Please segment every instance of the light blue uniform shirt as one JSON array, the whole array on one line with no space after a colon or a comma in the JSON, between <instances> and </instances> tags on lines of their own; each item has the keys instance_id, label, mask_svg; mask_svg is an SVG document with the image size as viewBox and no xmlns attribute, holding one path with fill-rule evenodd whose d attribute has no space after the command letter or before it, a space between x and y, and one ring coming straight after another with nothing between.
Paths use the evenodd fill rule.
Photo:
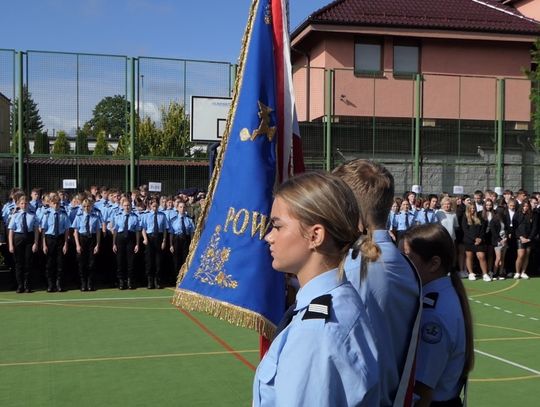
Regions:
<instances>
[{"instance_id":1,"label":"light blue uniform shirt","mask_svg":"<svg viewBox=\"0 0 540 407\"><path fill-rule=\"evenodd\" d=\"M392 228L398 231L404 231L410 228L415 224L415 215L411 212L400 212L394 215Z\"/></svg>"},{"instance_id":2,"label":"light blue uniform shirt","mask_svg":"<svg viewBox=\"0 0 540 407\"><path fill-rule=\"evenodd\" d=\"M23 214L24 212L19 210L12 215L8 227L8 229L12 230L16 233L23 233ZM33 233L34 229L38 227L37 219L34 213L27 211L26 216L27 229L28 233Z\"/></svg>"},{"instance_id":3,"label":"light blue uniform shirt","mask_svg":"<svg viewBox=\"0 0 540 407\"><path fill-rule=\"evenodd\" d=\"M28 210L35 213L42 205L42 201L39 199L35 200L31 200L28 204Z\"/></svg>"},{"instance_id":4,"label":"light blue uniform shirt","mask_svg":"<svg viewBox=\"0 0 540 407\"><path fill-rule=\"evenodd\" d=\"M254 407L265 406L315 406L319 407L332 406L362 406L371 407L379 405L379 377L370 325L362 303L357 293L348 281L339 281L337 269L333 269L312 279L297 293L296 314L289 325L276 337L257 369L253 387L253 403ZM328 321L323 318L302 320L311 301L316 298L326 294L332 295Z\"/></svg>"},{"instance_id":5,"label":"light blue uniform shirt","mask_svg":"<svg viewBox=\"0 0 540 407\"><path fill-rule=\"evenodd\" d=\"M70 228L71 224L70 224L68 216L64 209L60 209L55 212L54 210L50 209L44 213L41 222L41 227L45 235L54 235L55 213L59 214L58 215L58 236L64 234L66 230Z\"/></svg>"},{"instance_id":6,"label":"light blue uniform shirt","mask_svg":"<svg viewBox=\"0 0 540 407\"><path fill-rule=\"evenodd\" d=\"M158 229L157 233L154 229L154 216L155 212L151 211L144 214L141 218L141 228L145 230L147 234L162 233L169 229L169 223L166 215L164 212L157 210L157 217Z\"/></svg>"},{"instance_id":7,"label":"light blue uniform shirt","mask_svg":"<svg viewBox=\"0 0 540 407\"><path fill-rule=\"evenodd\" d=\"M101 231L103 221L102 221L100 213L97 211L91 211L90 214L83 212L78 213L73 221L71 226L73 229L77 229L79 233L84 235L89 234L96 234L100 229ZM88 226L89 226L88 231L86 227L88 217L89 217Z\"/></svg>"},{"instance_id":8,"label":"light blue uniform shirt","mask_svg":"<svg viewBox=\"0 0 540 407\"><path fill-rule=\"evenodd\" d=\"M16 206L15 202L11 201L10 201L6 203L5 203L2 208L2 214L3 220L5 225L9 224L10 218Z\"/></svg>"},{"instance_id":9,"label":"light blue uniform shirt","mask_svg":"<svg viewBox=\"0 0 540 407\"><path fill-rule=\"evenodd\" d=\"M386 230L374 230L373 239L381 250L381 255L377 261L368 265L367 276L364 281L360 281L361 254L353 261L350 252L345 263L345 271L347 278L358 291L372 325L378 353L378 362L380 374L381 395L380 406L392 406L399 384L407 354L414 324L419 308L421 289L419 279L415 271L393 243L389 234Z\"/></svg>"},{"instance_id":10,"label":"light blue uniform shirt","mask_svg":"<svg viewBox=\"0 0 540 407\"><path fill-rule=\"evenodd\" d=\"M178 213L170 220L170 224L169 233L176 235L182 235L182 217ZM184 222L185 228L185 234L191 236L194 234L195 226L193 221L188 215L183 215Z\"/></svg>"},{"instance_id":11,"label":"light blue uniform shirt","mask_svg":"<svg viewBox=\"0 0 540 407\"><path fill-rule=\"evenodd\" d=\"M464 320L460 303L456 292L452 285L450 277L445 276L430 282L423 287L424 298L431 297L430 293L439 293L434 303L432 298L428 301L424 300L416 363L416 380L421 382L433 389L433 401L446 401L458 396L463 385L460 379L465 360L466 341Z\"/></svg>"},{"instance_id":12,"label":"light blue uniform shirt","mask_svg":"<svg viewBox=\"0 0 540 407\"><path fill-rule=\"evenodd\" d=\"M124 232L124 228L126 216L126 213L123 211L117 214L114 218L114 223L113 227L116 232L120 234ZM128 231L133 232L140 231L141 229L140 227L139 216L133 212L130 211L128 221Z\"/></svg>"},{"instance_id":13,"label":"light blue uniform shirt","mask_svg":"<svg viewBox=\"0 0 540 407\"><path fill-rule=\"evenodd\" d=\"M416 218L415 220L417 224L437 223L438 219L435 215L435 211L430 209L422 209L416 213Z\"/></svg>"}]
</instances>

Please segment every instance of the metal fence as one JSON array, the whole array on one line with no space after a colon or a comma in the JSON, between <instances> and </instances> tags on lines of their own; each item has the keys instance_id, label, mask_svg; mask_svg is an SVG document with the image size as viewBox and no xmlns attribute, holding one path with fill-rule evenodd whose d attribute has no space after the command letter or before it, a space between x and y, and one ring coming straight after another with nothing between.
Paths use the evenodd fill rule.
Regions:
<instances>
[{"instance_id":1,"label":"metal fence","mask_svg":"<svg viewBox=\"0 0 540 407\"><path fill-rule=\"evenodd\" d=\"M164 113L173 102L182 107L185 120L189 118L191 96L230 97L237 67L223 62L34 51L0 50L0 185L3 195L13 186L40 187L51 190L60 188L62 179L76 179L79 190L94 184L120 188L124 190L152 181L161 182L163 192L169 194L187 187L206 188L208 181L208 157L204 152L195 154L193 149L171 147L156 155L144 150L142 124L157 132L164 130ZM530 119L530 81L523 78L504 78L429 74L406 77L381 76L372 78L355 76L352 69L325 69L294 66L294 85L307 168L333 168L336 164L355 157L374 159L388 166L396 177L397 191L408 190L414 184L422 185L424 192L452 192L453 186L463 186L466 191L498 187L517 189L540 190L539 157ZM116 127L107 129L99 140L96 110L107 101L115 103ZM15 117L22 96L22 103L33 102L43 126L39 131L27 130L32 111L25 106L20 117ZM38 151L40 132L46 135L51 149L60 137L66 137L70 151ZM19 149L15 131L19 122L24 123L24 148ZM107 143L106 152L96 156L93 151L100 142ZM81 152L79 142L84 134L89 149Z\"/></svg>"}]
</instances>

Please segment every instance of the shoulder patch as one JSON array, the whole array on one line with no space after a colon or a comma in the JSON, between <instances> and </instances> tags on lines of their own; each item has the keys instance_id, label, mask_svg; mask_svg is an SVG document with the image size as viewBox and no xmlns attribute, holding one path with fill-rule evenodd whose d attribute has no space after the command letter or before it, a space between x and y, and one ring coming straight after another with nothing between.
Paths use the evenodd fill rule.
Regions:
<instances>
[{"instance_id":1,"label":"shoulder patch","mask_svg":"<svg viewBox=\"0 0 540 407\"><path fill-rule=\"evenodd\" d=\"M311 301L305 313L302 318L302 320L311 319L321 319L328 320L330 314L330 310L332 299L331 294L327 294L316 298Z\"/></svg>"},{"instance_id":2,"label":"shoulder patch","mask_svg":"<svg viewBox=\"0 0 540 407\"><path fill-rule=\"evenodd\" d=\"M439 293L435 292L431 292L424 295L423 300L423 304L424 308L435 308L438 299Z\"/></svg>"},{"instance_id":3,"label":"shoulder patch","mask_svg":"<svg viewBox=\"0 0 540 407\"><path fill-rule=\"evenodd\" d=\"M435 344L440 342L442 338L442 333L443 333L441 325L435 322L427 322L422 326L421 337L423 341L431 344Z\"/></svg>"}]
</instances>

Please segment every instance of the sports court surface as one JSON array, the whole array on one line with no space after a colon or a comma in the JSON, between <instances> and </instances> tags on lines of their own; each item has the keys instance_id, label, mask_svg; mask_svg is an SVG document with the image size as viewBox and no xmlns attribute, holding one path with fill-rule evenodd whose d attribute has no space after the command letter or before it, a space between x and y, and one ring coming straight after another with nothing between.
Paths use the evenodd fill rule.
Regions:
<instances>
[{"instance_id":1,"label":"sports court surface","mask_svg":"<svg viewBox=\"0 0 540 407\"><path fill-rule=\"evenodd\" d=\"M103 289L96 292L82 292L18 294L0 291L0 406L155 406L166 405L189 406L250 406L252 378L258 359L258 337L254 332L233 326L202 314L180 311L171 305L172 289L123 291ZM540 277L528 281L509 280L486 283L482 281L466 282L475 320L476 365L469 388L469 407L518 405L536 407L540 375Z\"/></svg>"}]
</instances>

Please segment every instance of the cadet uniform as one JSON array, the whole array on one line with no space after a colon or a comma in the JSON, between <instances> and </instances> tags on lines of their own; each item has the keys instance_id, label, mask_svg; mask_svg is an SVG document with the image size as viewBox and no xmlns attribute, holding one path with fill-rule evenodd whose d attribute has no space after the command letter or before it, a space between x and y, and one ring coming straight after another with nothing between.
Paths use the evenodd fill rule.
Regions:
<instances>
[{"instance_id":1,"label":"cadet uniform","mask_svg":"<svg viewBox=\"0 0 540 407\"><path fill-rule=\"evenodd\" d=\"M70 225L67 213L62 208L55 211L50 209L43 214L41 223L41 227L44 234L44 239L47 247L46 260L46 273L48 285L47 292L51 292L55 290L59 291L63 291L62 283L63 279L64 257L63 248L66 242L67 234L69 231Z\"/></svg>"},{"instance_id":2,"label":"cadet uniform","mask_svg":"<svg viewBox=\"0 0 540 407\"><path fill-rule=\"evenodd\" d=\"M78 240L81 248L81 252L77 254L77 258L81 287L81 291L95 291L94 281L95 277L95 262L96 258L94 250L98 242L97 237L101 232L103 222L99 211L92 210L90 213L85 212L81 212L77 214L72 224L72 227L78 236Z\"/></svg>"},{"instance_id":3,"label":"cadet uniform","mask_svg":"<svg viewBox=\"0 0 540 407\"><path fill-rule=\"evenodd\" d=\"M392 406L397 396L401 401L404 397L402 384L407 383L412 373L405 369L408 358L410 364L407 368L412 369L417 340L418 332L415 328L415 322L419 321L421 309L421 283L416 271L397 248L386 230L374 230L372 237L374 243L378 245L381 251L381 256L377 261L369 263L365 280L361 281L360 270L362 258L360 254L354 261L349 253L344 267L347 278L359 293L362 301L366 308L369 319L372 325L377 349L379 371L381 375L379 379L381 393L380 398L380 407Z\"/></svg>"},{"instance_id":4,"label":"cadet uniform","mask_svg":"<svg viewBox=\"0 0 540 407\"><path fill-rule=\"evenodd\" d=\"M174 273L177 274L184 263L187 257L192 236L194 232L195 228L193 221L187 214L180 215L178 212L170 221L170 228L169 230L172 236L172 246L174 249L173 262L175 269Z\"/></svg>"},{"instance_id":5,"label":"cadet uniform","mask_svg":"<svg viewBox=\"0 0 540 407\"><path fill-rule=\"evenodd\" d=\"M422 313L421 328L416 361L416 381L420 382L433 389L432 405L443 402L448 406L461 406L459 395L464 384L461 377L465 361L466 343L465 325L459 299L455 290L452 285L450 277L445 276L430 282L424 285L424 308Z\"/></svg>"},{"instance_id":6,"label":"cadet uniform","mask_svg":"<svg viewBox=\"0 0 540 407\"><path fill-rule=\"evenodd\" d=\"M147 237L147 244L145 248L145 257L146 273L148 284L147 289L161 288L161 282L163 258L163 254L167 241L167 234L169 227L169 223L167 219L167 215L163 212L159 210L155 212L151 211L142 215L141 227Z\"/></svg>"},{"instance_id":7,"label":"cadet uniform","mask_svg":"<svg viewBox=\"0 0 540 407\"><path fill-rule=\"evenodd\" d=\"M419 211L416 214L415 220L417 224L422 224L437 223L438 219L435 214L435 211L431 209L424 209L424 208Z\"/></svg>"},{"instance_id":8,"label":"cadet uniform","mask_svg":"<svg viewBox=\"0 0 540 407\"><path fill-rule=\"evenodd\" d=\"M135 256L134 249L138 242L137 235L140 231L139 217L133 212L127 213L123 211L117 214L114 218L114 230L116 234L115 242L117 249L116 257L117 263L117 274L119 289L126 289L126 277L127 279L127 286L130 290L135 288L134 273L134 264Z\"/></svg>"},{"instance_id":9,"label":"cadet uniform","mask_svg":"<svg viewBox=\"0 0 540 407\"><path fill-rule=\"evenodd\" d=\"M37 244L37 232L38 226L35 214L29 211L16 211L11 218L8 229L13 231L13 238L15 269L15 273L17 284L17 292L21 293L24 291L31 292L31 275L33 263L32 245Z\"/></svg>"},{"instance_id":10,"label":"cadet uniform","mask_svg":"<svg viewBox=\"0 0 540 407\"><path fill-rule=\"evenodd\" d=\"M257 407L262 406L370 406L379 406L379 376L371 328L363 305L356 291L346 279L340 280L337 269L333 269L314 278L301 288L297 294L292 320L276 337L258 367L255 376L253 388L253 405Z\"/></svg>"},{"instance_id":11,"label":"cadet uniform","mask_svg":"<svg viewBox=\"0 0 540 407\"><path fill-rule=\"evenodd\" d=\"M401 211L395 215L393 219L393 223L392 227L396 232L396 240L399 241L404 233L411 227L415 224L415 215L410 211L404 212L406 211Z\"/></svg>"}]
</instances>

